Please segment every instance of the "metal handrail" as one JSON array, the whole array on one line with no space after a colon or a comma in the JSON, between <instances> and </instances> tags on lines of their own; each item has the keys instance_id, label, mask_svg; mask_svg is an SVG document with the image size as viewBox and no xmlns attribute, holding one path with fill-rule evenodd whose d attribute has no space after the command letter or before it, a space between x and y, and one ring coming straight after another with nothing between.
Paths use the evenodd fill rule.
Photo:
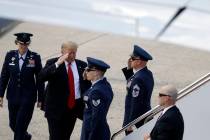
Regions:
<instances>
[{"instance_id":1,"label":"metal handrail","mask_svg":"<svg viewBox=\"0 0 210 140\"><path fill-rule=\"evenodd\" d=\"M180 100L181 99L192 92L193 91L200 87L206 83L210 81L210 75L209 77L205 77L208 79L204 79L201 83L199 83L193 87L191 88L193 89L190 89L186 92L182 94L180 94L177 100Z\"/></svg>"},{"instance_id":2,"label":"metal handrail","mask_svg":"<svg viewBox=\"0 0 210 140\"><path fill-rule=\"evenodd\" d=\"M187 86L183 89L178 92L178 96L177 101L181 99L196 89L203 85L207 82L210 81L210 73L207 73L207 74L197 80L191 84ZM134 125L140 121L148 117L152 117L156 115L158 113L164 108L159 105L156 106L152 109L147 112L139 117L128 124L112 135L111 140L115 140L113 139L122 132L124 131L129 127L133 126Z\"/></svg>"},{"instance_id":3,"label":"metal handrail","mask_svg":"<svg viewBox=\"0 0 210 140\"><path fill-rule=\"evenodd\" d=\"M160 107L158 104L157 106L147 112L136 119L128 124L118 131L112 135L111 140L112 140L118 135L129 127L134 125L138 122L144 119L153 113L158 111L160 108Z\"/></svg>"},{"instance_id":4,"label":"metal handrail","mask_svg":"<svg viewBox=\"0 0 210 140\"><path fill-rule=\"evenodd\" d=\"M197 80L191 84L185 87L184 89L180 90L178 94L181 94L186 91L193 87L197 84L204 80L205 79L210 76L210 73L207 73L207 74Z\"/></svg>"}]
</instances>

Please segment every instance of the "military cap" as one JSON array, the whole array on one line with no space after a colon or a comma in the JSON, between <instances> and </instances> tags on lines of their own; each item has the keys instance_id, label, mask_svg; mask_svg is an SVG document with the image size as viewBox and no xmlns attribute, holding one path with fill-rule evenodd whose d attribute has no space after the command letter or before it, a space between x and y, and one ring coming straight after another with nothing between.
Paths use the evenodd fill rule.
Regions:
<instances>
[{"instance_id":1,"label":"military cap","mask_svg":"<svg viewBox=\"0 0 210 140\"><path fill-rule=\"evenodd\" d=\"M178 95L178 92L176 88L172 85L166 85L162 87L161 88L159 92L159 94L166 95L172 97L173 100L176 100Z\"/></svg>"},{"instance_id":2,"label":"military cap","mask_svg":"<svg viewBox=\"0 0 210 140\"><path fill-rule=\"evenodd\" d=\"M34 35L30 33L26 33L22 32L23 33L17 33L13 35L17 36L16 40L21 42L25 44L30 44L30 37Z\"/></svg>"},{"instance_id":3,"label":"military cap","mask_svg":"<svg viewBox=\"0 0 210 140\"><path fill-rule=\"evenodd\" d=\"M108 65L108 64L101 60L89 57L87 57L88 66L89 68L93 68L103 71L105 71L111 67Z\"/></svg>"},{"instance_id":4,"label":"military cap","mask_svg":"<svg viewBox=\"0 0 210 140\"><path fill-rule=\"evenodd\" d=\"M136 57L140 57L141 59L146 61L151 60L153 59L151 55L146 51L144 49L137 45L134 45L133 54L132 52L131 56Z\"/></svg>"}]
</instances>

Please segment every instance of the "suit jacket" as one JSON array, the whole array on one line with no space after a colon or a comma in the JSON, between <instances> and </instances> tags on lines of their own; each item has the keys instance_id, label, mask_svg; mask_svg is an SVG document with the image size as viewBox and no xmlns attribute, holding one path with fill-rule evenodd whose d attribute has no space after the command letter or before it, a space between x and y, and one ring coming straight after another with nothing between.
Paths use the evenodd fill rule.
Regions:
<instances>
[{"instance_id":1,"label":"suit jacket","mask_svg":"<svg viewBox=\"0 0 210 140\"><path fill-rule=\"evenodd\" d=\"M151 109L150 101L152 92L153 91L154 83L153 75L151 71L146 68L148 67L144 67L144 68L140 70L133 75L133 72L131 68L131 70L127 70L127 68L122 69L125 76L127 80L127 93L125 101L125 108L124 121L123 126L127 125L129 123L138 117L146 112ZM142 124L142 122L140 122L135 125L139 128Z\"/></svg>"},{"instance_id":2,"label":"suit jacket","mask_svg":"<svg viewBox=\"0 0 210 140\"><path fill-rule=\"evenodd\" d=\"M66 68L65 63L61 64L58 68L56 68L55 63L58 59L59 58L53 58L47 61L45 66L41 71L39 75L39 80L44 81L48 81L48 82L45 93L46 93L45 102L45 116L57 119L60 119L69 109L67 105L69 93L68 80L68 76ZM75 60L77 67L79 75L79 81L80 85L81 97L82 98L84 92L90 87L91 83L88 81L83 79L82 75L87 64L84 62L80 60ZM84 107L83 103L82 106L78 111L77 109L78 114L76 115L81 118Z\"/></svg>"},{"instance_id":3,"label":"suit jacket","mask_svg":"<svg viewBox=\"0 0 210 140\"><path fill-rule=\"evenodd\" d=\"M38 74L42 68L42 66L40 57L41 56L36 53L29 50L27 52L26 57L22 66L21 70L20 72L19 65L19 61L18 50L12 50L7 53L3 65L1 73L0 82L0 97L3 97L6 89L7 87L7 98L9 102L14 103L27 103L25 104L35 103L37 99L37 92L38 94L38 101L43 101L44 83L38 82L37 83L38 75Z\"/></svg>"},{"instance_id":4,"label":"suit jacket","mask_svg":"<svg viewBox=\"0 0 210 140\"><path fill-rule=\"evenodd\" d=\"M107 82L106 78L103 78L103 79L94 84L85 94L84 98L85 104L84 117L82 131L81 140L110 140L110 130L107 121L106 117L111 103L113 98L113 93L112 88L108 81Z\"/></svg>"},{"instance_id":5,"label":"suit jacket","mask_svg":"<svg viewBox=\"0 0 210 140\"><path fill-rule=\"evenodd\" d=\"M184 131L184 123L182 115L179 110L176 106L174 106L165 112L157 121L155 125L150 134L151 140L182 140Z\"/></svg>"}]
</instances>

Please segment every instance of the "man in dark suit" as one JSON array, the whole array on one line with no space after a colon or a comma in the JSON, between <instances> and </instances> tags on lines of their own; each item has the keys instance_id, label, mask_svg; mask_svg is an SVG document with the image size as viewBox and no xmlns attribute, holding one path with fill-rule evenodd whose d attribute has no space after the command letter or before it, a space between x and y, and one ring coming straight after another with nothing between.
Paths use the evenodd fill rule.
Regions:
<instances>
[{"instance_id":1,"label":"man in dark suit","mask_svg":"<svg viewBox=\"0 0 210 140\"><path fill-rule=\"evenodd\" d=\"M37 100L37 91L38 93L38 102L37 106L41 108L41 102L43 99L44 83L37 82L38 74L42 68L41 60L40 55L36 53L29 50L28 47L31 41L30 38L33 35L29 33L18 33L14 35L17 36L15 43L18 47L18 50L12 50L7 53L5 59L2 69L0 80L0 107L4 106L3 105L3 99L6 88L7 88L7 94L9 114L9 123L10 127L14 133L14 140L30 140L32 135L27 132L28 126L31 120L34 108L35 103Z\"/></svg>"},{"instance_id":2,"label":"man in dark suit","mask_svg":"<svg viewBox=\"0 0 210 140\"><path fill-rule=\"evenodd\" d=\"M111 67L108 64L101 60L89 57L87 59L88 63L88 67L85 72L86 76L86 78L92 82L92 85L90 89L86 92L85 91L85 95L83 99L85 102L84 118L83 123L81 136L81 140L110 140L110 132L109 125L108 125L106 117L111 103L113 98L113 93L112 88L110 84L104 76L106 70Z\"/></svg>"},{"instance_id":3,"label":"man in dark suit","mask_svg":"<svg viewBox=\"0 0 210 140\"><path fill-rule=\"evenodd\" d=\"M92 84L88 81L83 79L83 73L87 65L86 63L80 60L76 59L77 45L76 43L70 41L62 44L61 50L62 56L58 58L52 58L47 61L45 67L41 71L39 76L39 80L44 81L49 81L46 88L45 111L45 115L47 119L49 128L50 140L69 140L75 124L77 118L82 119L83 114L84 104L82 100L83 94L90 86Z\"/></svg>"},{"instance_id":4,"label":"man in dark suit","mask_svg":"<svg viewBox=\"0 0 210 140\"><path fill-rule=\"evenodd\" d=\"M154 85L154 81L152 72L147 68L147 64L148 60L152 60L152 56L142 48L136 45L134 45L133 53L128 61L128 67L123 68L122 70L126 78L127 82L127 93L125 103L125 110L123 126L124 126L131 122L138 117L146 112L151 109L151 105L150 100ZM132 132L133 131L131 127L130 127L125 131L126 135ZM136 124L137 128L141 126L144 122L142 121Z\"/></svg>"},{"instance_id":5,"label":"man in dark suit","mask_svg":"<svg viewBox=\"0 0 210 140\"><path fill-rule=\"evenodd\" d=\"M175 104L177 96L177 90L174 86L170 85L166 85L161 88L159 92L159 104L164 107L164 110L163 110L150 134L151 135L146 135L144 136L144 140L181 140L183 139L184 127L184 123L182 115L178 108L177 108Z\"/></svg>"}]
</instances>

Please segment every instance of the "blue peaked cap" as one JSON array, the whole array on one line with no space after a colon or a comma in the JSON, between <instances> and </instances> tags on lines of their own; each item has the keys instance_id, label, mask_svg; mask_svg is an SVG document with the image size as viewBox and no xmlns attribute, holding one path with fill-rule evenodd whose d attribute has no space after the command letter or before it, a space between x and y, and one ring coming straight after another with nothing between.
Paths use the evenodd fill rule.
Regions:
<instances>
[{"instance_id":1,"label":"blue peaked cap","mask_svg":"<svg viewBox=\"0 0 210 140\"><path fill-rule=\"evenodd\" d=\"M141 59L146 61L151 60L153 59L151 55L145 50L139 46L138 45L134 45L133 53L130 55L136 57L140 57Z\"/></svg>"},{"instance_id":2,"label":"blue peaked cap","mask_svg":"<svg viewBox=\"0 0 210 140\"><path fill-rule=\"evenodd\" d=\"M26 33L22 32L21 33L17 33L13 35L17 36L17 40L22 42L26 44L29 44L30 42L30 37L34 35L30 33Z\"/></svg>"},{"instance_id":3,"label":"blue peaked cap","mask_svg":"<svg viewBox=\"0 0 210 140\"><path fill-rule=\"evenodd\" d=\"M101 60L89 57L87 57L88 66L89 68L93 68L94 67L96 69L103 71L105 71L111 67L108 65L108 64Z\"/></svg>"}]
</instances>

